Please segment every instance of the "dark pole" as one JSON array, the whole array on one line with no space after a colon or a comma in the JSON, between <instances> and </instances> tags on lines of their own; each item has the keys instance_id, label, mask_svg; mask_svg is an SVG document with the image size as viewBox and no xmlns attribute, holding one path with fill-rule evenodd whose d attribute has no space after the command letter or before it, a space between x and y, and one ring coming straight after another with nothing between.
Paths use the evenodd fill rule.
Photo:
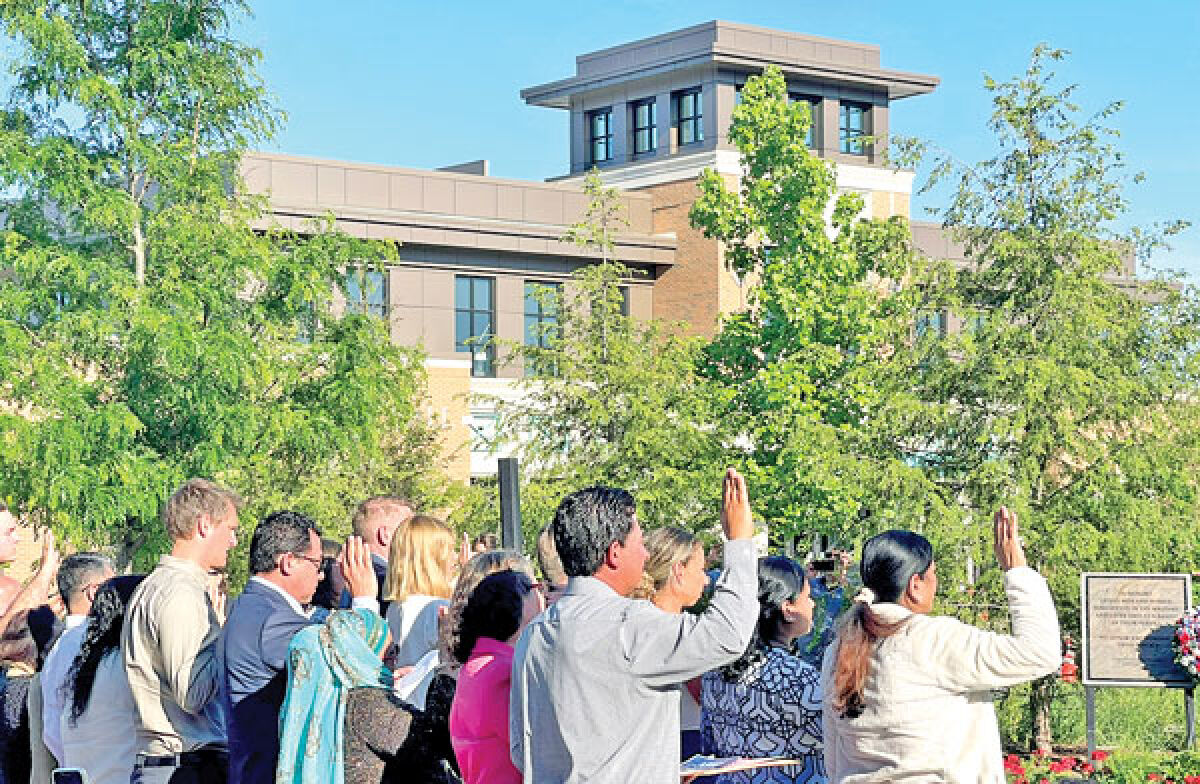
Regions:
<instances>
[{"instance_id":1,"label":"dark pole","mask_svg":"<svg viewBox=\"0 0 1200 784\"><path fill-rule=\"evenodd\" d=\"M1194 689L1189 687L1184 690L1186 719L1187 723L1187 731L1185 748L1192 749L1195 744L1195 712Z\"/></svg>"},{"instance_id":2,"label":"dark pole","mask_svg":"<svg viewBox=\"0 0 1200 784\"><path fill-rule=\"evenodd\" d=\"M1095 688L1091 686L1085 686L1086 726L1087 741L1089 757L1096 751L1096 721L1095 698Z\"/></svg>"},{"instance_id":3,"label":"dark pole","mask_svg":"<svg viewBox=\"0 0 1200 784\"><path fill-rule=\"evenodd\" d=\"M502 547L521 552L521 520L518 459L514 458L499 458L498 463L498 483L499 489Z\"/></svg>"}]
</instances>

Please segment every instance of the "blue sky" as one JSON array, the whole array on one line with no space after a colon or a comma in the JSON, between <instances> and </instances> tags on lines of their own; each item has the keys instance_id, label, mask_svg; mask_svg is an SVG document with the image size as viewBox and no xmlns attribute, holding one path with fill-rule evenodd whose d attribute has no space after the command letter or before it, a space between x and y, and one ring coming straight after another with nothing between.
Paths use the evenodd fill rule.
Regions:
<instances>
[{"instance_id":1,"label":"blue sky","mask_svg":"<svg viewBox=\"0 0 1200 784\"><path fill-rule=\"evenodd\" d=\"M1128 190L1129 222L1140 226L1179 217L1197 224L1173 241L1174 251L1155 255L1152 265L1182 270L1200 284L1200 96L1200 1L1010 0L1003 2L742 2L603 0L599 2L422 2L371 0L320 3L309 0L251 0L255 16L241 23L243 37L264 52L261 74L289 120L269 149L292 154L418 167L433 167L480 158L490 159L493 175L538 180L564 173L568 163L566 112L526 106L519 98L519 89L573 75L575 55L716 18L880 45L883 67L937 75L943 82L933 94L893 103L891 133L921 136L966 161L983 160L995 151L986 123L990 108L982 74L1004 79L1023 71L1033 46L1043 41L1073 53L1057 70L1066 82L1079 83L1078 102L1091 111L1119 98L1126 105L1114 122L1131 170L1145 172L1147 181ZM937 205L937 196L915 203L913 218L925 218L919 207Z\"/></svg>"}]
</instances>

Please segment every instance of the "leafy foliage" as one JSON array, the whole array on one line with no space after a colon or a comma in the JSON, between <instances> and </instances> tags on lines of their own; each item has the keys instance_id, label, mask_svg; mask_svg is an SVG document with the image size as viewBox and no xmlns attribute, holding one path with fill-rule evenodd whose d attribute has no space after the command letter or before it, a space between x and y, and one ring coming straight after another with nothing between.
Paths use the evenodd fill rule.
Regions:
<instances>
[{"instance_id":1,"label":"leafy foliage","mask_svg":"<svg viewBox=\"0 0 1200 784\"><path fill-rule=\"evenodd\" d=\"M904 219L865 220L861 195L837 192L835 166L810 154L804 139L811 120L806 104L789 102L783 73L773 67L746 82L728 134L740 151L743 171L734 191L720 174L707 170L700 179L701 195L691 211L692 223L724 244L727 262L751 284L748 310L728 315L705 355L704 373L730 392L722 417L733 425L751 463L749 474L760 510L776 528L825 533L848 545L867 531L891 527L920 527L927 518L942 515L937 494L928 492L922 473L898 460L867 437L870 412L879 405L883 387L877 382L908 335L912 293L888 283L904 279L912 261Z\"/></svg>"},{"instance_id":2,"label":"leafy foliage","mask_svg":"<svg viewBox=\"0 0 1200 784\"><path fill-rule=\"evenodd\" d=\"M508 347L513 360L518 358L534 373L523 380L521 400L501 406L501 433L519 446L527 480L522 501L524 519L534 521L532 533L547 522L562 494L597 483L626 488L639 500L639 517L649 526L672 524L703 530L717 524L719 510L713 489L722 469L723 446L716 416L714 387L696 374L700 343L669 324L632 318L624 312L622 286L634 273L612 259L614 233L623 220L615 189L605 188L594 173L584 182L591 199L588 214L567 236L594 251L601 261L581 268L561 291L544 290L544 309L556 316L533 341Z\"/></svg>"},{"instance_id":3,"label":"leafy foliage","mask_svg":"<svg viewBox=\"0 0 1200 784\"><path fill-rule=\"evenodd\" d=\"M1168 280L1136 280L1129 276L1131 259L1182 226L1173 222L1154 230L1119 232L1113 224L1124 212L1127 178L1108 123L1120 106L1115 103L1082 120L1071 87L1058 89L1050 66L1066 53L1038 46L1026 73L1008 82L986 81L995 105L990 124L1001 148L995 157L967 167L945 156L936 159L930 187L949 177L958 187L942 219L966 248L969 263L957 268L934 263L918 280L919 308L965 316L964 330L916 342L880 416L915 462L924 464L945 498L959 504L970 519L986 519L986 511L1003 502L1020 509L1031 563L1049 578L1065 629L1077 637L1080 571L1191 571L1200 553L1194 522L1200 503L1196 476L1200 467L1200 414L1196 406L1200 365L1200 302L1195 291ZM987 526L972 526L964 545L979 562L990 562ZM999 573L985 573L980 596L999 599ZM1041 708L1036 743L1048 744L1048 719Z\"/></svg>"},{"instance_id":4,"label":"leafy foliage","mask_svg":"<svg viewBox=\"0 0 1200 784\"><path fill-rule=\"evenodd\" d=\"M25 510L80 545L114 545L143 564L166 544L156 515L167 493L188 475L209 476L237 488L250 500L249 518L282 505L308 511L336 530L348 524L348 508L365 495L383 490L420 495L434 489L434 435L418 409L424 382L420 352L393 345L381 320L334 307L333 292L351 275L394 255L393 246L350 239L324 220L302 235L275 229L265 217L263 200L244 193L237 168L247 146L267 139L280 122L253 70L260 54L230 37L231 17L245 6L219 0L74 3L15 0L0 6L0 26L13 42L14 88L0 119L0 185L6 194L0 282L0 491L17 499Z\"/></svg>"}]
</instances>

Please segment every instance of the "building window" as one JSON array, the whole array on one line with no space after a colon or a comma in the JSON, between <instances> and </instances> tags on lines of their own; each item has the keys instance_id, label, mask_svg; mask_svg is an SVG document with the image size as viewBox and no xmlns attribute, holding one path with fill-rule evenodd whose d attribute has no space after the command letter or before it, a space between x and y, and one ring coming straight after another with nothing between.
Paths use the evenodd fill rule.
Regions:
<instances>
[{"instance_id":1,"label":"building window","mask_svg":"<svg viewBox=\"0 0 1200 784\"><path fill-rule=\"evenodd\" d=\"M651 98L635 102L632 106L633 124L633 150L635 155L653 153L657 148L657 119L656 102L655 98Z\"/></svg>"},{"instance_id":2,"label":"building window","mask_svg":"<svg viewBox=\"0 0 1200 784\"><path fill-rule=\"evenodd\" d=\"M455 351L472 354L471 375L475 377L491 377L495 376L494 315L494 297L495 279L490 277L455 276Z\"/></svg>"},{"instance_id":3,"label":"building window","mask_svg":"<svg viewBox=\"0 0 1200 784\"><path fill-rule=\"evenodd\" d=\"M842 153L861 155L865 153L864 137L870 135L869 120L870 105L842 101L840 108L840 149Z\"/></svg>"},{"instance_id":4,"label":"building window","mask_svg":"<svg viewBox=\"0 0 1200 784\"><path fill-rule=\"evenodd\" d=\"M805 142L806 147L813 149L816 147L816 135L815 131L819 120L820 102L820 98L806 95L796 94L789 93L789 102L794 103L803 103L808 107L811 119L810 124L806 133Z\"/></svg>"},{"instance_id":5,"label":"building window","mask_svg":"<svg viewBox=\"0 0 1200 784\"><path fill-rule=\"evenodd\" d=\"M364 268L353 268L347 273L344 284L348 312L371 315L386 319L388 314L387 277L384 270Z\"/></svg>"},{"instance_id":6,"label":"building window","mask_svg":"<svg viewBox=\"0 0 1200 784\"><path fill-rule=\"evenodd\" d=\"M937 339L945 338L947 334L947 312L940 310L925 310L918 312L915 323L915 332L918 340L929 337Z\"/></svg>"},{"instance_id":7,"label":"building window","mask_svg":"<svg viewBox=\"0 0 1200 784\"><path fill-rule=\"evenodd\" d=\"M526 282L524 288L524 345L550 349L557 338L557 310L559 306L561 294L561 283ZM543 366L539 363L527 359L525 370L526 376L542 376L554 374L554 368Z\"/></svg>"},{"instance_id":8,"label":"building window","mask_svg":"<svg viewBox=\"0 0 1200 784\"><path fill-rule=\"evenodd\" d=\"M630 287L622 285L618 287L620 298L620 307L619 311L621 316L626 317L630 316Z\"/></svg>"},{"instance_id":9,"label":"building window","mask_svg":"<svg viewBox=\"0 0 1200 784\"><path fill-rule=\"evenodd\" d=\"M676 93L674 98L675 110L675 124L677 129L679 146L695 143L703 140L702 89L698 87Z\"/></svg>"},{"instance_id":10,"label":"building window","mask_svg":"<svg viewBox=\"0 0 1200 784\"><path fill-rule=\"evenodd\" d=\"M600 163L610 161L612 157L612 112L611 107L587 113L588 136L589 142L589 159L591 163Z\"/></svg>"}]
</instances>

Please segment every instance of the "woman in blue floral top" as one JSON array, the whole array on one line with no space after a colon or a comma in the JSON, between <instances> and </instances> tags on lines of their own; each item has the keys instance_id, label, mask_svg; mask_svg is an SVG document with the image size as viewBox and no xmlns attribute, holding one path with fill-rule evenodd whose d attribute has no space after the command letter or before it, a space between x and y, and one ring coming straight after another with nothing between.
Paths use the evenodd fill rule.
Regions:
<instances>
[{"instance_id":1,"label":"woman in blue floral top","mask_svg":"<svg viewBox=\"0 0 1200 784\"><path fill-rule=\"evenodd\" d=\"M807 633L812 625L814 604L803 567L787 557L773 556L760 559L758 570L760 612L754 635L745 653L733 663L705 675L702 684L702 733L706 752L723 757L784 757L801 761L800 765L764 768L722 775L718 784L824 784L826 778L823 758L821 723L822 698L819 673L794 651L794 639Z\"/></svg>"}]
</instances>

